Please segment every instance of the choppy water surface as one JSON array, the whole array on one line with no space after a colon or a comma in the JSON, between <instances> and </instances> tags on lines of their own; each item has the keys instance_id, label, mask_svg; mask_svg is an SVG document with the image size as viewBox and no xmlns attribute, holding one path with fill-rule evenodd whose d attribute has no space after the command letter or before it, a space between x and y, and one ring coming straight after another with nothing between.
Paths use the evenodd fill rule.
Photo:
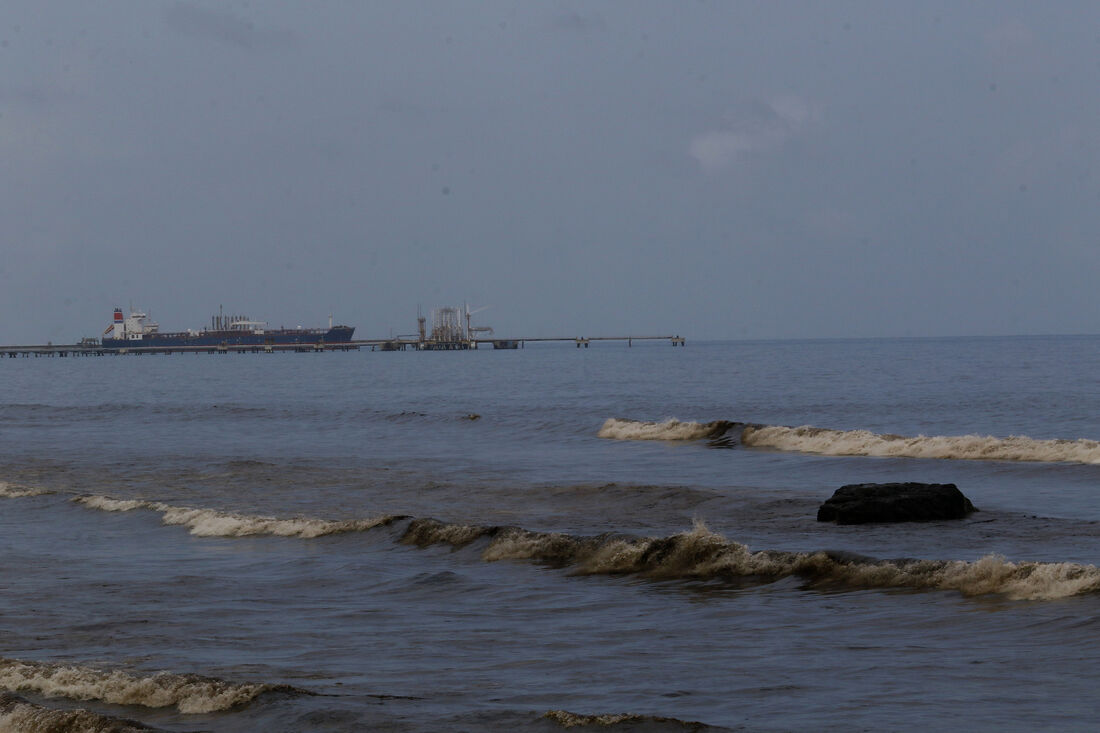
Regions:
<instances>
[{"instance_id":1,"label":"choppy water surface","mask_svg":"<svg viewBox=\"0 0 1100 733\"><path fill-rule=\"evenodd\" d=\"M0 730L472 730L911 729L930 727L1087 729L1094 722L1100 612L1100 337L1045 338L660 344L529 347L519 351L139 356L74 359L4 359L0 370ZM961 522L839 527L815 522L817 506L842 484L889 481L954 482L982 510Z\"/></svg>"}]
</instances>

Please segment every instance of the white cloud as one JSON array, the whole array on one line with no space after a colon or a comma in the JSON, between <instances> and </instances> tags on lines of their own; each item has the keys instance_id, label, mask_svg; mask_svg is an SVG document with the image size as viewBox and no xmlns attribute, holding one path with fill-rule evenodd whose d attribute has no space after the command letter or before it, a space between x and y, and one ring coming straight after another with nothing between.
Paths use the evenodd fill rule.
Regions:
<instances>
[{"instance_id":1,"label":"white cloud","mask_svg":"<svg viewBox=\"0 0 1100 733\"><path fill-rule=\"evenodd\" d=\"M781 143L783 138L774 133L748 133L729 131L710 131L702 134L693 139L689 147L689 154L696 159L704 170L713 171L720 170L733 164L739 159L748 154L765 151Z\"/></svg>"},{"instance_id":2,"label":"white cloud","mask_svg":"<svg viewBox=\"0 0 1100 733\"><path fill-rule=\"evenodd\" d=\"M769 105L779 119L784 120L793 130L817 121L820 117L820 111L818 107L795 95L781 95L771 99Z\"/></svg>"},{"instance_id":3,"label":"white cloud","mask_svg":"<svg viewBox=\"0 0 1100 733\"><path fill-rule=\"evenodd\" d=\"M768 100L755 115L741 118L719 129L703 132L691 140L688 147L688 154L697 161L703 170L713 172L729 167L749 155L765 153L781 148L788 140L819 120L821 115L819 107L795 95L779 95Z\"/></svg>"}]
</instances>

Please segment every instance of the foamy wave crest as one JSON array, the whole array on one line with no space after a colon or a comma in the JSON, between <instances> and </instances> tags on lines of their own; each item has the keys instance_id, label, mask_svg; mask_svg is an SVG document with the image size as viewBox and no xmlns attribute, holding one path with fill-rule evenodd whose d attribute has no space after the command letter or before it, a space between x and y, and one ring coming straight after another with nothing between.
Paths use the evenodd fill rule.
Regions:
<instances>
[{"instance_id":1,"label":"foamy wave crest","mask_svg":"<svg viewBox=\"0 0 1100 733\"><path fill-rule=\"evenodd\" d=\"M910 437L874 433L862 430L844 431L812 427L746 426L741 435L742 445L775 448L781 450L830 455L899 457L1011 461L1100 463L1100 442L1085 439L1071 440L1037 440L1022 435L1003 438L976 435L954 436L922 436Z\"/></svg>"},{"instance_id":2,"label":"foamy wave crest","mask_svg":"<svg viewBox=\"0 0 1100 733\"><path fill-rule=\"evenodd\" d=\"M85 710L54 710L31 703L11 693L0 693L0 731L11 731L41 733L135 733L158 730L136 721L102 715Z\"/></svg>"},{"instance_id":3,"label":"foamy wave crest","mask_svg":"<svg viewBox=\"0 0 1100 733\"><path fill-rule=\"evenodd\" d=\"M313 518L299 518L283 519L271 517L242 515L201 508L178 507L158 502L139 500L121 500L103 496L83 496L73 500L89 508L105 511L128 511L143 509L162 513L164 524L186 526L194 536L239 537L257 535L270 535L308 539L339 533L366 531L392 522L403 517L385 515L373 518L350 520L328 520Z\"/></svg>"},{"instance_id":4,"label":"foamy wave crest","mask_svg":"<svg viewBox=\"0 0 1100 733\"><path fill-rule=\"evenodd\" d=\"M310 518L281 519L266 517L254 517L220 512L207 509L197 509L165 507L163 511L165 524L187 526L192 535L234 537L253 535L270 535L310 539L332 534L365 531L390 522L394 519L389 517L355 520L326 520Z\"/></svg>"},{"instance_id":5,"label":"foamy wave crest","mask_svg":"<svg viewBox=\"0 0 1100 733\"><path fill-rule=\"evenodd\" d=\"M75 497L73 501L92 509L110 512L122 512L143 509L157 510L157 506L164 506L155 503L141 500L121 500L99 495Z\"/></svg>"},{"instance_id":6,"label":"foamy wave crest","mask_svg":"<svg viewBox=\"0 0 1100 733\"><path fill-rule=\"evenodd\" d=\"M18 498L42 495L52 493L46 489L21 486L2 481L0 481L0 497L5 498Z\"/></svg>"},{"instance_id":7,"label":"foamy wave crest","mask_svg":"<svg viewBox=\"0 0 1100 733\"><path fill-rule=\"evenodd\" d=\"M597 435L602 438L625 440L649 440L686 441L720 437L737 423L727 421L715 421L707 423L689 422L682 422L674 418L659 422L636 421L624 419L610 418L603 425Z\"/></svg>"},{"instance_id":8,"label":"foamy wave crest","mask_svg":"<svg viewBox=\"0 0 1100 733\"><path fill-rule=\"evenodd\" d=\"M175 707L182 713L206 713L220 711L249 703L263 693L276 692L310 694L289 686L257 683L231 683L220 679L195 675L181 675L162 672L150 676L138 677L118 670L108 671L72 665L21 661L0 657L0 686L9 690L37 693L49 697L62 697L83 701L92 700L121 705L136 705L153 708Z\"/></svg>"},{"instance_id":9,"label":"foamy wave crest","mask_svg":"<svg viewBox=\"0 0 1100 733\"><path fill-rule=\"evenodd\" d=\"M750 550L746 545L721 537L699 523L690 531L662 538L640 538L611 534L580 538L566 534L534 532L515 527L450 525L426 518L412 521L401 541L423 547L439 543L461 548L480 538L489 538L481 556L485 561L526 560L562 567L572 566L578 574L636 574L655 579L736 579L767 583L786 577L800 577L814 583L859 588L906 588L922 590L954 590L966 595L1001 594L1020 600L1049 600L1100 590L1100 568L1072 563L1010 562L999 556L986 556L974 562L926 560L878 560L846 553L826 552L805 553Z\"/></svg>"},{"instance_id":10,"label":"foamy wave crest","mask_svg":"<svg viewBox=\"0 0 1100 733\"><path fill-rule=\"evenodd\" d=\"M666 726L679 729L688 729L695 731L710 730L711 726L698 722L680 720L673 718L656 716L629 714L584 715L562 710L552 710L545 713L542 717L557 723L564 728L569 728L589 726L608 727L621 725L636 726L642 725L651 727L655 725Z\"/></svg>"}]
</instances>

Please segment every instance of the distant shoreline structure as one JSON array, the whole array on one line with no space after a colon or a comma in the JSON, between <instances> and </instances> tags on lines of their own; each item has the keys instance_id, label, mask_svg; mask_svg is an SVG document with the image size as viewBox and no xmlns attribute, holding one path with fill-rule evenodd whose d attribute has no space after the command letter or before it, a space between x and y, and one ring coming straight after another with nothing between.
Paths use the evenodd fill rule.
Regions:
<instances>
[{"instance_id":1,"label":"distant shoreline structure","mask_svg":"<svg viewBox=\"0 0 1100 733\"><path fill-rule=\"evenodd\" d=\"M355 326L335 325L330 314L328 328L289 328L267 329L267 323L241 315L225 315L220 307L207 329L170 332L162 332L158 323L150 319L145 311L133 308L127 317L121 308L114 308L112 319L101 338L87 337L74 344L57 344L0 346L0 356L16 357L45 356L93 356L123 354L216 353L249 353L284 351L310 352L359 350L365 346L372 351L454 351L475 350L483 346L498 350L520 350L528 343L564 342L574 344L576 348L589 348L592 342L625 341L628 347L635 341L668 341L674 346L685 346L686 338L676 335L579 336L565 337L495 337L493 327L472 325L472 315L486 308L473 309L464 304L461 308L452 307L436 308L431 313L431 326L418 308L417 333L386 338L353 340Z\"/></svg>"}]
</instances>

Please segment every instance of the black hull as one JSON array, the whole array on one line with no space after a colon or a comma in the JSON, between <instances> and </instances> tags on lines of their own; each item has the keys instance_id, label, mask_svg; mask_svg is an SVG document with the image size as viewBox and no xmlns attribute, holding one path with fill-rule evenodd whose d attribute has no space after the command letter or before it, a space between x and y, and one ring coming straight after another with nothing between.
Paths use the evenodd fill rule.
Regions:
<instances>
[{"instance_id":1,"label":"black hull","mask_svg":"<svg viewBox=\"0 0 1100 733\"><path fill-rule=\"evenodd\" d=\"M283 329L259 333L239 330L203 331L196 334L186 333L159 333L145 334L141 339L124 339L102 338L102 347L108 349L133 348L178 348L195 347L288 345L345 344L351 342L354 328L346 326L336 326L330 329Z\"/></svg>"}]
</instances>

